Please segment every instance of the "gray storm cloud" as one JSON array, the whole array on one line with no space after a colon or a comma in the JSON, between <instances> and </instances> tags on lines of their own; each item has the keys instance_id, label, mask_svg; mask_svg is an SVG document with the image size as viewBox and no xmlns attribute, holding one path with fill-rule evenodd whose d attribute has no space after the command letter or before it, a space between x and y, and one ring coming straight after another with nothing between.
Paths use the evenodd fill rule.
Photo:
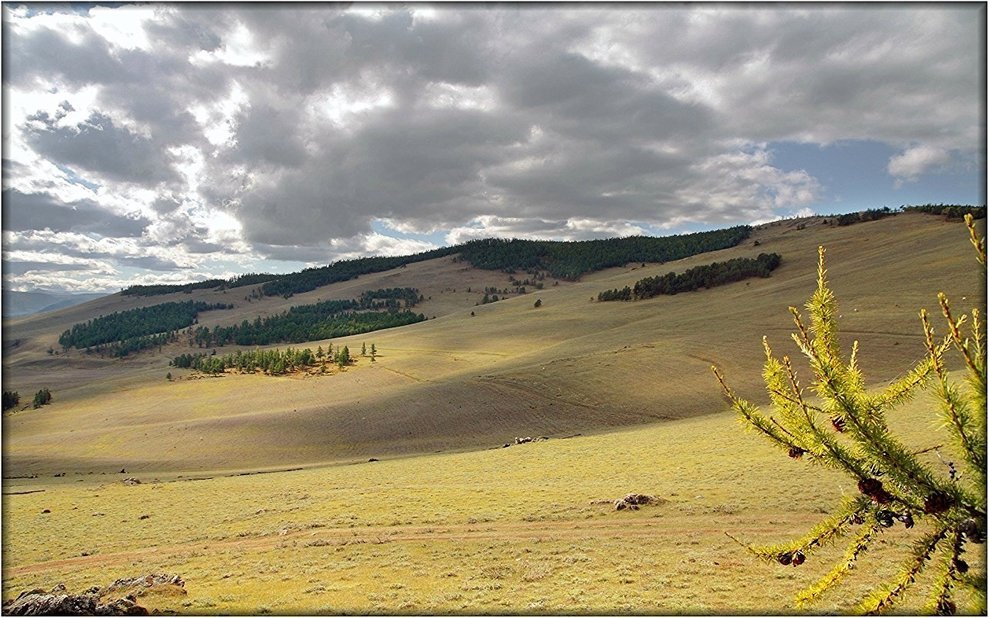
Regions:
<instances>
[{"instance_id":1,"label":"gray storm cloud","mask_svg":"<svg viewBox=\"0 0 989 618\"><path fill-rule=\"evenodd\" d=\"M974 6L811 7L713 6L680 7L414 6L350 11L324 5L178 5L38 13L4 7L4 84L14 110L10 151L18 175L5 174L4 229L14 234L40 226L96 233L94 217L102 218L102 233L133 237L149 226L154 241L184 252L185 260L156 259L130 262L164 270L227 251L234 237L261 256L310 261L330 260L342 250L390 250L403 244L367 242L376 219L452 237L514 233L570 239L687 221L735 223L763 219L815 204L822 184L806 172L778 169L766 152L772 142L828 143L869 139L895 148L888 173L909 180L932 167L979 156L984 142L984 113L977 79L985 68L972 46L979 44L985 8ZM56 181L26 174L41 161L100 186L88 199L95 204L128 191L133 216L111 215L93 205L56 203L66 191L36 189ZM99 21L101 12L129 10L134 22L115 31Z\"/></svg>"}]
</instances>

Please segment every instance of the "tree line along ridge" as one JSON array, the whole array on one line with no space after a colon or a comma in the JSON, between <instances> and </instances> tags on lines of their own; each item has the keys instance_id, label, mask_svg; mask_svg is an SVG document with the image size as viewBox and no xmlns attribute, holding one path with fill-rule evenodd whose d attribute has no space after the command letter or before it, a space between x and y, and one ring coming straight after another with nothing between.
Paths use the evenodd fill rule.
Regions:
<instances>
[{"instance_id":1,"label":"tree line along ridge","mask_svg":"<svg viewBox=\"0 0 989 618\"><path fill-rule=\"evenodd\" d=\"M459 254L457 258L481 269L509 272L525 271L534 273L544 271L559 279L574 280L587 273L632 262L666 262L710 251L733 247L751 235L751 226L744 225L724 229L661 237L636 236L586 241L551 241L490 239L474 240L462 244L404 256L384 257L368 257L335 262L327 266L311 268L285 275L248 274L226 281L217 279L181 285L135 285L122 290L121 294L143 296L207 289L227 289L259 284L256 294L263 296L282 296L286 298L330 284L350 280L362 275L390 270L427 260Z\"/></svg>"},{"instance_id":2,"label":"tree line along ridge","mask_svg":"<svg viewBox=\"0 0 989 618\"><path fill-rule=\"evenodd\" d=\"M228 280L214 279L184 284L135 285L121 290L122 295L147 296L201 290L231 289L258 284L257 295L286 297L367 274L385 271L432 259L455 255L477 268L510 272L523 271L544 271L559 279L574 280L586 273L632 262L662 262L685 258L699 253L735 246L750 235L752 226L744 225L726 229L662 237L635 236L619 238L582 241L544 241L488 238L404 256L379 256L337 261L326 266L309 268L292 274L247 273ZM834 216L835 225L846 225L879 219L902 212L912 212L943 216L949 219L960 219L967 213L978 219L986 217L986 206L940 204L904 205L894 209L886 207Z\"/></svg>"}]
</instances>

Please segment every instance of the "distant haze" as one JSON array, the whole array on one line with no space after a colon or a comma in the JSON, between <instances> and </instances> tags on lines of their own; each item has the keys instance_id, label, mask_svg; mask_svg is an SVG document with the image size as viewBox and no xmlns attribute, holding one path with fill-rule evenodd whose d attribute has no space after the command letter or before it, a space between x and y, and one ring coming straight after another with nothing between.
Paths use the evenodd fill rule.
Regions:
<instances>
[{"instance_id":1,"label":"distant haze","mask_svg":"<svg viewBox=\"0 0 989 618\"><path fill-rule=\"evenodd\" d=\"M16 317L51 311L79 304L104 296L103 294L76 294L41 292L30 292L4 291L2 295L2 317Z\"/></svg>"},{"instance_id":2,"label":"distant haze","mask_svg":"<svg viewBox=\"0 0 989 618\"><path fill-rule=\"evenodd\" d=\"M388 6L153 4L112 7L68 4L4 4L3 287L7 290L116 291L125 285L181 282L253 272L286 272L357 255L406 254L480 237L575 239L641 234L661 235L790 217L923 202L985 203L985 4L606 6Z\"/></svg>"}]
</instances>

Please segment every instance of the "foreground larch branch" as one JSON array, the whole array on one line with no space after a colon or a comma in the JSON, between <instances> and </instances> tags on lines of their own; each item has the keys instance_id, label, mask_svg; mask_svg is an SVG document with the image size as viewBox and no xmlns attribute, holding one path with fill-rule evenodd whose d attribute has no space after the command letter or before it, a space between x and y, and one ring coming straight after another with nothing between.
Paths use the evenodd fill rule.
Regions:
<instances>
[{"instance_id":1,"label":"foreground larch branch","mask_svg":"<svg viewBox=\"0 0 989 618\"><path fill-rule=\"evenodd\" d=\"M910 371L877 394L868 392L857 360L858 342L854 344L849 359L844 361L839 343L837 300L828 285L824 247L819 249L817 289L806 306L810 323L796 308L790 308L797 331L791 337L811 369L812 379L804 388L789 356L777 358L764 337L766 359L763 374L773 413L767 414L735 394L717 368L712 368L726 396L743 424L781 448L788 456L836 469L854 479L859 494L845 497L830 515L800 539L765 547L746 547L761 559L798 567L817 549L852 534L844 555L824 577L797 595L796 605L803 608L837 586L875 540L898 522L915 537L913 550L898 574L878 586L857 606L860 613L879 613L893 610L926 568L934 569L925 612L950 615L956 612L955 593L968 587L978 602L975 611L985 612L986 573L972 573L962 556L969 544L983 544L986 536L986 334L979 308L956 318L944 294L937 295L948 333L938 338L925 310L919 315L928 353ZM885 416L923 389L930 389L939 405L936 414L965 465L963 470L928 465L889 429ZM966 385L952 382L944 359L952 350L962 357L967 375ZM985 239L977 235L971 215L966 215L966 224L984 278L986 264Z\"/></svg>"}]
</instances>

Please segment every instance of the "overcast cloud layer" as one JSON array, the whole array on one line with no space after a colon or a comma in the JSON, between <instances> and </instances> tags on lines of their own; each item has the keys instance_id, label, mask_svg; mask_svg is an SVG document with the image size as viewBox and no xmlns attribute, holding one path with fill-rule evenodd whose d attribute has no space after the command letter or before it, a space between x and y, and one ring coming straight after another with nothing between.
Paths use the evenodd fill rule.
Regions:
<instances>
[{"instance_id":1,"label":"overcast cloud layer","mask_svg":"<svg viewBox=\"0 0 989 618\"><path fill-rule=\"evenodd\" d=\"M350 11L322 5L158 5L80 10L61 5L3 5L4 86L3 237L6 288L112 291L133 283L186 281L253 271L286 271L356 255L412 252L484 236L572 239L680 231L911 202L915 198L983 203L985 127L985 5L810 6L659 6L359 7ZM853 177L830 172L829 159L869 152L873 158ZM784 153L819 148L822 162L814 170L788 160ZM883 203L856 204L855 194L886 196ZM936 195L943 186L962 187L947 195Z\"/></svg>"}]
</instances>

